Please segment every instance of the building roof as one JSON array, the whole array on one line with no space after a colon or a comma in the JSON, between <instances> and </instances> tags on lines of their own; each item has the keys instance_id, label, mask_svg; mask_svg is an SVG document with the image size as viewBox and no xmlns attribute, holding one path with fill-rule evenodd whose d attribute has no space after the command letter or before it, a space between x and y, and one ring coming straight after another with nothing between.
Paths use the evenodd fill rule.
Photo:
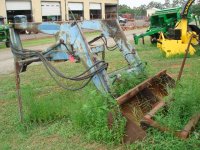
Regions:
<instances>
[{"instance_id":1,"label":"building roof","mask_svg":"<svg viewBox=\"0 0 200 150\"><path fill-rule=\"evenodd\" d=\"M146 9L149 10L155 10L156 11L161 9L159 9L154 7L152 8Z\"/></svg>"}]
</instances>

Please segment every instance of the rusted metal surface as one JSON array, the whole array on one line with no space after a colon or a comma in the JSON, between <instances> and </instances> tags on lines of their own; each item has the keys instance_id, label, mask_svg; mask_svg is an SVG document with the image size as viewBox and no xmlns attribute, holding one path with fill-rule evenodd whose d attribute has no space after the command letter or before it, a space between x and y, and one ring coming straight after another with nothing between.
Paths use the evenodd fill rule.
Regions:
<instances>
[{"instance_id":1,"label":"rusted metal surface","mask_svg":"<svg viewBox=\"0 0 200 150\"><path fill-rule=\"evenodd\" d=\"M166 127L161 125L157 122L152 119L158 111L166 105L166 103L162 101L158 101L160 102L156 103L152 110L149 111L142 119L140 123L143 129L146 130L149 126L150 128L150 126L158 129L159 130L164 132L168 131L169 132L174 132L172 131Z\"/></svg>"},{"instance_id":2,"label":"rusted metal surface","mask_svg":"<svg viewBox=\"0 0 200 150\"><path fill-rule=\"evenodd\" d=\"M16 89L18 101L19 110L20 122L23 122L23 108L21 95L20 86L20 74L19 76L20 71L20 67L19 63L15 60L14 64L15 62L15 67L16 81Z\"/></svg>"},{"instance_id":3,"label":"rusted metal surface","mask_svg":"<svg viewBox=\"0 0 200 150\"><path fill-rule=\"evenodd\" d=\"M189 121L181 132L176 133L177 136L183 139L187 139L192 131L194 128L195 130L195 127L200 119L200 113L195 115L189 120Z\"/></svg>"},{"instance_id":4,"label":"rusted metal surface","mask_svg":"<svg viewBox=\"0 0 200 150\"><path fill-rule=\"evenodd\" d=\"M126 143L132 143L136 141L143 140L145 139L146 135L146 133L139 125L128 118L127 119L126 127L124 138L123 136L123 141Z\"/></svg>"},{"instance_id":5,"label":"rusted metal surface","mask_svg":"<svg viewBox=\"0 0 200 150\"><path fill-rule=\"evenodd\" d=\"M170 87L174 85L175 83L173 79L167 74L166 75L166 70L165 70L158 72L156 75L150 78L149 78L126 93L118 98L117 99L118 104L121 105L128 101L131 98L146 88L152 89L154 91L152 92L161 91L160 96L167 95L167 93L166 86L169 85ZM154 88L151 87L154 86ZM158 83L157 85L155 84Z\"/></svg>"},{"instance_id":6,"label":"rusted metal surface","mask_svg":"<svg viewBox=\"0 0 200 150\"><path fill-rule=\"evenodd\" d=\"M117 99L118 104L120 105L121 111L123 115L126 118L127 122L125 131L124 142L126 143L130 143L134 142L138 140L143 140L146 136L146 131L140 126L140 122L145 115L150 111L152 115L155 114L158 109L158 107L164 106L164 102L160 102L162 98L169 94L167 92L167 87L173 87L175 83L173 79L166 73L166 69L158 73L154 76L148 79L137 86L118 98Z\"/></svg>"},{"instance_id":7,"label":"rusted metal surface","mask_svg":"<svg viewBox=\"0 0 200 150\"><path fill-rule=\"evenodd\" d=\"M160 99L158 103L154 105L156 106L151 110L142 118L141 122L140 122L142 127L144 130L148 128L148 127L152 127L157 129L163 132L169 132L182 139L184 139L188 138L191 132L195 127L200 119L200 114L194 115L186 125L183 130L179 131L175 131L171 129L166 126L161 125L157 122L153 120L153 117L158 111L159 110L165 106L166 104L167 103L163 102L161 97L157 98ZM178 81L180 80L182 75L183 71L185 65L189 50L189 48L191 44L192 38L196 35L192 35L188 44L188 46L186 50L184 58L181 66L177 80ZM174 81L173 84L174 85L175 85Z\"/></svg>"},{"instance_id":8,"label":"rusted metal surface","mask_svg":"<svg viewBox=\"0 0 200 150\"><path fill-rule=\"evenodd\" d=\"M126 118L125 133L124 131L123 142L126 143L132 143L139 140L143 140L146 136L146 134L145 130L142 129L138 124L138 123L132 120L125 116ZM112 127L114 120L113 115L114 114L110 113L108 115L108 125L109 129L112 129Z\"/></svg>"},{"instance_id":9,"label":"rusted metal surface","mask_svg":"<svg viewBox=\"0 0 200 150\"><path fill-rule=\"evenodd\" d=\"M168 126L161 125L156 121L153 120L154 115L162 108L166 105L166 103L162 101L161 101L157 103L153 109L144 116L140 123L141 123L142 128L145 130L149 127L152 127L158 129L160 131L165 132L169 132L182 139L187 139L192 131L192 130L196 128L195 127L200 119L200 114L197 114L193 116L185 126L183 130L179 131L175 131L167 127Z\"/></svg>"},{"instance_id":10,"label":"rusted metal surface","mask_svg":"<svg viewBox=\"0 0 200 150\"><path fill-rule=\"evenodd\" d=\"M200 119L200 114L197 114L196 116L195 114L185 126L183 130L179 131L176 131L169 128L167 126L161 125L157 122L155 121L150 117L146 115L143 119L142 118L141 124L143 128L143 129L147 129L148 127L152 127L158 129L159 131L172 133L173 135L178 137L182 139L187 139L191 133L195 128L195 127Z\"/></svg>"},{"instance_id":11,"label":"rusted metal surface","mask_svg":"<svg viewBox=\"0 0 200 150\"><path fill-rule=\"evenodd\" d=\"M183 71L186 61L189 51L189 50L192 40L195 36L193 33L191 36L186 50L183 61L182 62L181 66L177 79L178 82L181 78Z\"/></svg>"},{"instance_id":12,"label":"rusted metal surface","mask_svg":"<svg viewBox=\"0 0 200 150\"><path fill-rule=\"evenodd\" d=\"M161 101L159 101L153 108L150 112L145 115L144 118L149 119L151 119L158 111L159 110L164 106L165 106L165 102Z\"/></svg>"},{"instance_id":13,"label":"rusted metal surface","mask_svg":"<svg viewBox=\"0 0 200 150\"><path fill-rule=\"evenodd\" d=\"M144 46L145 42L144 37L142 37L142 43Z\"/></svg>"},{"instance_id":14,"label":"rusted metal surface","mask_svg":"<svg viewBox=\"0 0 200 150\"><path fill-rule=\"evenodd\" d=\"M143 129L145 129L145 131L148 127L152 127L158 129L160 131L165 132L169 132L173 134L175 134L175 131L172 130L165 126L161 125L157 122L152 119L143 118L143 120L141 122Z\"/></svg>"}]
</instances>

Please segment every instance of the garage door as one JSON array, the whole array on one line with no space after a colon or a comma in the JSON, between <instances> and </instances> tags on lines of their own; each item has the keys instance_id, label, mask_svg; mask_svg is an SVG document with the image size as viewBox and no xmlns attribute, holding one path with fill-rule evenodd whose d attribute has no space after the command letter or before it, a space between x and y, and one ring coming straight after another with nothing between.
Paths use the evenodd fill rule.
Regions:
<instances>
[{"instance_id":1,"label":"garage door","mask_svg":"<svg viewBox=\"0 0 200 150\"><path fill-rule=\"evenodd\" d=\"M41 3L42 7L42 16L60 16L61 15L60 4L59 2L43 2Z\"/></svg>"},{"instance_id":2,"label":"garage door","mask_svg":"<svg viewBox=\"0 0 200 150\"><path fill-rule=\"evenodd\" d=\"M22 1L18 0L16 1L6 1L6 7L8 11L11 10L31 10L31 2L29 1Z\"/></svg>"},{"instance_id":3,"label":"garage door","mask_svg":"<svg viewBox=\"0 0 200 150\"><path fill-rule=\"evenodd\" d=\"M69 10L76 11L83 11L83 3L68 3L68 6Z\"/></svg>"},{"instance_id":4,"label":"garage door","mask_svg":"<svg viewBox=\"0 0 200 150\"><path fill-rule=\"evenodd\" d=\"M101 10L101 4L99 3L90 3L90 9L95 10Z\"/></svg>"}]
</instances>

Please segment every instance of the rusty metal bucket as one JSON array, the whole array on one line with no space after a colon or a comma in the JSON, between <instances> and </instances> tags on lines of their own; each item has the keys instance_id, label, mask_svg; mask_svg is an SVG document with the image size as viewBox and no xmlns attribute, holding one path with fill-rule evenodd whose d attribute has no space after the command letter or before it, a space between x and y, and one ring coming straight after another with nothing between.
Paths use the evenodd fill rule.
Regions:
<instances>
[{"instance_id":1,"label":"rusty metal bucket","mask_svg":"<svg viewBox=\"0 0 200 150\"><path fill-rule=\"evenodd\" d=\"M162 71L161 71L154 76L146 80L118 98L117 97L117 101L121 109L121 111L123 115L126 119L127 120L126 125L125 134L123 138L124 143L130 143L134 142L138 140L142 140L146 137L146 133L144 129L141 126L140 122L147 113L153 109L155 105L162 101L163 97L164 97L168 95L167 88L173 87L175 85L175 81L166 73L166 70Z\"/></svg>"}]
</instances>

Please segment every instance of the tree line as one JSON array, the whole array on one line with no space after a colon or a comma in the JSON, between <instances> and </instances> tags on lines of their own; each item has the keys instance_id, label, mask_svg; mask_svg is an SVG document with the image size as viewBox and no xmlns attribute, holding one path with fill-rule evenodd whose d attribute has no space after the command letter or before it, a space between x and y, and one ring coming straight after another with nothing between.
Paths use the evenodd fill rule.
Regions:
<instances>
[{"instance_id":1,"label":"tree line","mask_svg":"<svg viewBox=\"0 0 200 150\"><path fill-rule=\"evenodd\" d=\"M135 16L146 16L146 10L152 8L156 8L161 9L177 7L183 6L185 2L185 0L173 0L172 4L171 2L170 4L170 0L167 1L163 4L159 2L156 2L152 1L147 5L142 5L138 7L134 7L132 8L126 5L119 5L119 14L123 14L127 13L132 14ZM200 4L194 4L191 8L191 12L195 14L195 15L199 15L200 17Z\"/></svg>"}]
</instances>

